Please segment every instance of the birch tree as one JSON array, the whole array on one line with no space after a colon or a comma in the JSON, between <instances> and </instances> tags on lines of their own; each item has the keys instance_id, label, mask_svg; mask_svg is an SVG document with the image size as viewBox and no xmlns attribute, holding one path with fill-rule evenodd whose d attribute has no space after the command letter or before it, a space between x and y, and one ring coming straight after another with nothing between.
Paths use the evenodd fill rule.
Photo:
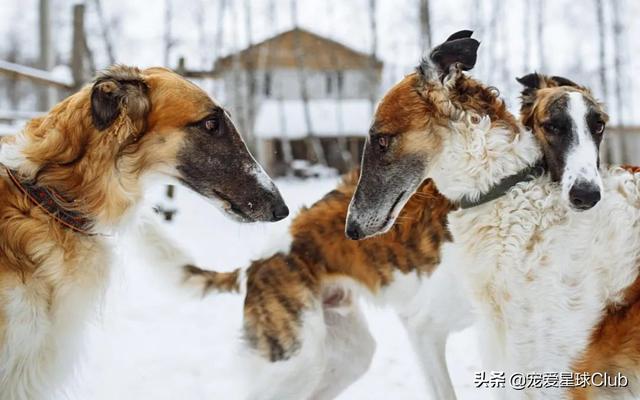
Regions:
<instances>
[{"instance_id":1,"label":"birch tree","mask_svg":"<svg viewBox=\"0 0 640 400\"><path fill-rule=\"evenodd\" d=\"M537 22L536 33L537 35L538 49L539 69L544 72L546 71L545 55L544 50L544 25L545 17L544 19L545 7L545 0L537 0Z\"/></svg>"},{"instance_id":2,"label":"birch tree","mask_svg":"<svg viewBox=\"0 0 640 400\"><path fill-rule=\"evenodd\" d=\"M531 42L531 0L523 0L523 18L522 22L523 32L523 64L522 73L529 73L530 65L530 56L532 43Z\"/></svg>"},{"instance_id":3,"label":"birch tree","mask_svg":"<svg viewBox=\"0 0 640 400\"><path fill-rule=\"evenodd\" d=\"M173 17L172 0L165 0L164 26L163 43L163 65L166 67L170 67L170 61L171 51L174 45L174 40L172 34L172 23Z\"/></svg>"},{"instance_id":4,"label":"birch tree","mask_svg":"<svg viewBox=\"0 0 640 400\"><path fill-rule=\"evenodd\" d=\"M427 51L431 49L432 43L431 16L430 18L430 0L419 0L420 38L420 45L422 51Z\"/></svg>"},{"instance_id":5,"label":"birch tree","mask_svg":"<svg viewBox=\"0 0 640 400\"><path fill-rule=\"evenodd\" d=\"M250 149L255 149L256 145L256 139L253 130L254 130L257 104L256 105L257 87L256 70L259 66L255 65L251 55L247 53L247 58L244 64L245 69L246 95L246 123L247 129L244 133L246 142ZM245 28L247 40L247 47L250 48L253 44L253 32L252 9L250 0L244 0Z\"/></svg>"},{"instance_id":6,"label":"birch tree","mask_svg":"<svg viewBox=\"0 0 640 400\"><path fill-rule=\"evenodd\" d=\"M116 59L113 43L110 34L109 29L109 25L103 11L101 0L94 0L93 2L95 7L99 22L101 31L101 35L104 43L107 55L108 61L110 65L115 63Z\"/></svg>"},{"instance_id":7,"label":"birch tree","mask_svg":"<svg viewBox=\"0 0 640 400\"><path fill-rule=\"evenodd\" d=\"M622 1L615 0L610 2L612 14L613 47L614 69L614 92L616 108L617 126L621 129L624 125L624 104L622 82L624 75L622 65L622 46L623 26L620 20L620 10ZM628 151L628 144L625 136L621 134L621 154L622 162L630 162Z\"/></svg>"},{"instance_id":8,"label":"birch tree","mask_svg":"<svg viewBox=\"0 0 640 400\"><path fill-rule=\"evenodd\" d=\"M369 15L371 43L369 73L369 96L371 107L371 114L373 114L377 93L377 53L378 43L377 20L376 16L377 4L376 0L369 0ZM427 13L427 25L428 23L428 11ZM422 17L421 18L421 27L422 25ZM422 15L422 9L420 14ZM428 32L428 27L426 27L426 28ZM423 1L427 0L420 0Z\"/></svg>"}]
</instances>

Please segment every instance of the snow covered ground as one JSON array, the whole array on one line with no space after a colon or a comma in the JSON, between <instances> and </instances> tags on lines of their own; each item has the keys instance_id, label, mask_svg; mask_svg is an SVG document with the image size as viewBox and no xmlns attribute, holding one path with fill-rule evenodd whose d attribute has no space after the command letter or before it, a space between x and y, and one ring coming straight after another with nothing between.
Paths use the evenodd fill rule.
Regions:
<instances>
[{"instance_id":1,"label":"snow covered ground","mask_svg":"<svg viewBox=\"0 0 640 400\"><path fill-rule=\"evenodd\" d=\"M153 265L148 265L131 248L123 251L121 265L116 269L100 315L89 329L82 364L66 396L72 400L121 400L146 399L161 400L238 399L239 370L234 364L241 324L242 298L232 295L212 295L204 299L192 298L174 290L158 277ZM180 188L177 192L178 213L174 223L166 226L174 238L194 255L199 264L223 270L247 264L249 260L268 253L286 232L291 218L275 224L239 225L228 220L197 196ZM374 361L370 371L343 394L339 399L426 399L419 368L401 324L390 310L366 306L366 314L378 345ZM473 328L455 335L448 348L450 368L460 399L488 400L490 393L487 389L475 389L473 383L474 372L481 370ZM336 185L336 179L326 178L317 180L297 181L279 180L278 185L294 213L302 204L310 204Z\"/></svg>"}]
</instances>

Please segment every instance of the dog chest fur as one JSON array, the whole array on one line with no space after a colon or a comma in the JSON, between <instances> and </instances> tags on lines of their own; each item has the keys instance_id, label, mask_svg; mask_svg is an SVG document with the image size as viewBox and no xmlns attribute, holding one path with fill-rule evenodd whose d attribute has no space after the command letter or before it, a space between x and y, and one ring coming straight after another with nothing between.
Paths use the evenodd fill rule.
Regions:
<instances>
[{"instance_id":1,"label":"dog chest fur","mask_svg":"<svg viewBox=\"0 0 640 400\"><path fill-rule=\"evenodd\" d=\"M618 169L604 174L605 190L602 202L589 212L576 213L561 205L559 188L543 177L531 182L519 184L501 199L472 209L459 211L449 215L450 227L457 247L455 255L465 267L463 275L477 305L485 341L490 341L491 345L483 346L486 350L487 367L499 370L508 369L507 373L548 372L570 372L589 344L593 330L603 318L608 306L624 304L624 290L637 279L640 239L638 177Z\"/></svg>"},{"instance_id":2,"label":"dog chest fur","mask_svg":"<svg viewBox=\"0 0 640 400\"><path fill-rule=\"evenodd\" d=\"M32 276L26 276L23 282L16 282L12 285L3 285L0 294L1 329L3 340L0 356L0 385L3 389L3 399L45 398L50 391L52 382L63 380L66 374L73 370L72 364L81 339L83 325L104 291L111 254L101 239L87 237L74 245L75 255L66 254L61 247L53 245L45 255L47 260Z\"/></svg>"}]
</instances>

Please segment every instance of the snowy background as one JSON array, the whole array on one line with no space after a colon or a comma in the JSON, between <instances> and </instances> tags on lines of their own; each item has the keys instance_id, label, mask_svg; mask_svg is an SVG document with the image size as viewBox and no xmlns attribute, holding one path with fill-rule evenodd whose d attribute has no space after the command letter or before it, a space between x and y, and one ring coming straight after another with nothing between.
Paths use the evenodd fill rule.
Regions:
<instances>
[{"instance_id":1,"label":"snowy background","mask_svg":"<svg viewBox=\"0 0 640 400\"><path fill-rule=\"evenodd\" d=\"M640 125L640 80L631 78L640 74L640 0L430 0L431 32L434 44L440 43L452 32L462 29L473 29L482 44L474 75L499 88L509 103L516 105L519 86L513 78L535 70L556 75L564 75L592 87L599 98L607 101L615 124ZM113 46L115 61L144 67L164 64L175 69L179 57L185 56L189 68L211 68L215 59L246 47L250 40L254 43L293 27L290 0L166 0L144 1L116 0L86 0L88 45L92 48L97 68L103 68L109 63L96 6L100 2ZM418 8L421 0L377 0L375 8L377 55L385 63L381 93L415 66L422 52ZM371 51L373 37L370 27L370 0L298 0L297 17L300 26L366 53ZM0 60L10 55L25 64L35 64L38 57L38 0L2 0L0 7ZM68 64L71 56L71 8L78 0L51 0L56 64ZM606 70L607 98L603 98L603 87L598 72L601 57L599 53L600 28L596 11L598 3L603 9L602 28L606 45L603 60ZM168 4L171 8L171 45L168 53L165 48L165 12ZM614 86L618 78L622 91L622 121L618 120ZM620 76L613 75L616 56L613 33L617 28L620 40L617 53L621 68ZM34 104L25 91L20 108L29 108ZM7 107L7 99L0 95L0 109ZM613 5L617 5L619 21L614 20ZM216 94L224 101L223 94Z\"/></svg>"},{"instance_id":2,"label":"snowy background","mask_svg":"<svg viewBox=\"0 0 640 400\"><path fill-rule=\"evenodd\" d=\"M239 372L234 363L241 323L242 298L231 295L216 295L205 299L185 298L158 280L152 266L147 264L130 248L124 252L100 313L89 330L82 364L65 397L72 400L185 399L236 399ZM433 44L439 43L451 33L461 29L473 29L482 43L474 75L498 88L511 106L516 107L519 88L513 78L535 70L571 78L592 88L599 98L606 101L614 125L640 125L640 79L640 49L640 0L429 0ZM85 0L87 40L98 69L110 64L97 7L100 3L116 62L141 66L164 65L175 68L180 57L184 56L189 69L210 69L216 59L293 27L291 0ZM369 54L375 41L375 52L384 64L380 94L415 67L422 52L418 7L422 0L376 0L375 15L371 18L371 0L298 0L297 17L299 26ZM175 205L179 211L167 230L204 265L224 270L246 265L250 260L268 253L274 239L285 234L292 218L275 224L243 226L231 222L190 192L179 188ZM425 399L422 379L403 328L391 311L366 306L366 314L379 346L370 372L343 394L340 399ZM38 62L38 0L1 0L0 11L0 59L36 66ZM489 397L490 391L473 389L473 375L481 369L473 329L456 334L448 345L449 366L460 399L481 400ZM68 79L72 39L71 12L76 0L51 0L55 74ZM293 213L303 204L309 205L335 186L336 177L301 181L290 179L277 181ZM15 85L0 76L0 110L36 111L35 86L22 80ZM226 95L208 82L199 82L224 104ZM167 7L171 8L170 43L167 47ZM149 206L156 204L164 197L160 189L149 200ZM599 23L596 12L599 3L604 13ZM599 53L600 38L604 37L605 53ZM599 73L600 64L605 67L604 81ZM371 20L375 20L375 35L371 33Z\"/></svg>"}]
</instances>

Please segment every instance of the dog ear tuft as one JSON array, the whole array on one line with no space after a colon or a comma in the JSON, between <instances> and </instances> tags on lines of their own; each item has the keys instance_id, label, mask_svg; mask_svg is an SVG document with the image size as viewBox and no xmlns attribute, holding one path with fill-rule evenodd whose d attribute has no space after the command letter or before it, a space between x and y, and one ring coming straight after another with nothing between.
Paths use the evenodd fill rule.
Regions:
<instances>
[{"instance_id":1,"label":"dog ear tuft","mask_svg":"<svg viewBox=\"0 0 640 400\"><path fill-rule=\"evenodd\" d=\"M451 41L458 39L469 38L473 35L473 31L469 30L462 30L457 32L456 32L449 36L446 40L446 42Z\"/></svg>"},{"instance_id":2,"label":"dog ear tuft","mask_svg":"<svg viewBox=\"0 0 640 400\"><path fill-rule=\"evenodd\" d=\"M530 73L521 77L515 79L526 88L532 89L536 89L540 88L540 85L541 81L540 77L537 73L533 72L535 73Z\"/></svg>"},{"instance_id":3,"label":"dog ear tuft","mask_svg":"<svg viewBox=\"0 0 640 400\"><path fill-rule=\"evenodd\" d=\"M572 81L566 78L558 76L552 76L548 79L550 80L555 83L556 83L557 86L563 86L580 87L579 85Z\"/></svg>"},{"instance_id":4,"label":"dog ear tuft","mask_svg":"<svg viewBox=\"0 0 640 400\"><path fill-rule=\"evenodd\" d=\"M477 59L477 52L480 42L471 38L461 38L448 41L443 43L432 50L429 57L432 62L441 74L447 74L452 66L456 66L463 70L469 70L474 67Z\"/></svg>"},{"instance_id":5,"label":"dog ear tuft","mask_svg":"<svg viewBox=\"0 0 640 400\"><path fill-rule=\"evenodd\" d=\"M547 87L547 82L545 78L536 72L534 72L515 79L524 86L524 87L521 93L521 107L520 111L521 119L524 125L532 129L534 107L537 90L543 87Z\"/></svg>"},{"instance_id":6,"label":"dog ear tuft","mask_svg":"<svg viewBox=\"0 0 640 400\"><path fill-rule=\"evenodd\" d=\"M473 32L469 30L463 30L454 33L448 37L446 41L436 47L426 56L421 61L418 71L424 80L439 79L444 82L446 76L452 72L452 67L455 68L455 72L470 70L474 67L477 59L477 52L480 42L470 37Z\"/></svg>"},{"instance_id":7,"label":"dog ear tuft","mask_svg":"<svg viewBox=\"0 0 640 400\"><path fill-rule=\"evenodd\" d=\"M91 112L94 125L100 132L112 127L119 131L118 135L136 134L141 133L145 124L145 119L150 107L150 102L148 96L148 89L140 71L136 68L117 65L106 70L97 77L91 91ZM126 125L136 132L120 132L124 127L115 125ZM115 123L119 120L123 123Z\"/></svg>"}]
</instances>

